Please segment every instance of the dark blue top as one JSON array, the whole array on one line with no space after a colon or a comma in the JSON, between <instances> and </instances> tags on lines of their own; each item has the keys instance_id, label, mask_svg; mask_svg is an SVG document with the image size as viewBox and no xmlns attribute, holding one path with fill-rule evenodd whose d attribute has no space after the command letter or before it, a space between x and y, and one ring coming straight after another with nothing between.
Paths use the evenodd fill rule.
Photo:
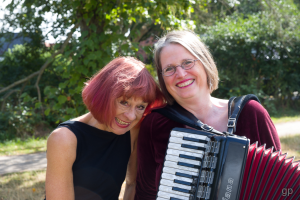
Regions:
<instances>
[{"instance_id":1,"label":"dark blue top","mask_svg":"<svg viewBox=\"0 0 300 200\"><path fill-rule=\"evenodd\" d=\"M58 127L65 127L72 131L77 138L77 142L76 159L72 167L73 173L73 178L75 194L75 200L117 200L121 189L121 187L126 175L127 166L131 152L131 146L130 131L129 131L122 135L117 135L111 132L104 131L81 122L75 121L67 121L60 124Z\"/></svg>"}]
</instances>

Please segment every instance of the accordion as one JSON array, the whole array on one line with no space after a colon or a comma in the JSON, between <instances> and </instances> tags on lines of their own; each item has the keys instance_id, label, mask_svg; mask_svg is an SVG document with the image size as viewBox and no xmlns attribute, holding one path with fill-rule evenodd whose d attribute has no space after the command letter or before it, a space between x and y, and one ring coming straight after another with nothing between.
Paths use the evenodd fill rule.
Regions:
<instances>
[{"instance_id":1,"label":"accordion","mask_svg":"<svg viewBox=\"0 0 300 200\"><path fill-rule=\"evenodd\" d=\"M167 149L159 187L157 195L157 200L207 200L248 200L281 200L285 199L292 200L300 199L300 161L294 161L294 157L287 158L287 154L281 154L281 150L273 152L273 148L265 149L265 145L257 147L257 142L251 145L249 143L249 139L234 135L217 135L204 131L181 128L175 128L171 131Z\"/></svg>"}]
</instances>

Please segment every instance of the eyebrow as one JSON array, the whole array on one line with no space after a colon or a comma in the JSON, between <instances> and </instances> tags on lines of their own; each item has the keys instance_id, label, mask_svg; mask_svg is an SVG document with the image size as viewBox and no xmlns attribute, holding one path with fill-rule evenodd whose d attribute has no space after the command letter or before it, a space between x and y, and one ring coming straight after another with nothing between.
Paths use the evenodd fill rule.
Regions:
<instances>
[{"instance_id":1,"label":"eyebrow","mask_svg":"<svg viewBox=\"0 0 300 200\"><path fill-rule=\"evenodd\" d=\"M180 61L182 65L182 61L183 62L187 60L195 60L192 58L187 58L183 59ZM165 67L174 66L173 64L169 64ZM162 69L164 69L163 67Z\"/></svg>"},{"instance_id":2,"label":"eyebrow","mask_svg":"<svg viewBox=\"0 0 300 200\"><path fill-rule=\"evenodd\" d=\"M150 102L146 102L142 101L141 104L143 104L144 103L145 104ZM131 97L129 98L125 99L127 100L134 99Z\"/></svg>"}]
</instances>

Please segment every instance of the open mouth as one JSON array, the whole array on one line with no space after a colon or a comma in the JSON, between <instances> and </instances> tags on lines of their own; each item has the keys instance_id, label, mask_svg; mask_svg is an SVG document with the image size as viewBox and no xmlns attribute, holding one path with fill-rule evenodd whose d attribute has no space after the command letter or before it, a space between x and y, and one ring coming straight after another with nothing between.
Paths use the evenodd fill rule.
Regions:
<instances>
[{"instance_id":1,"label":"open mouth","mask_svg":"<svg viewBox=\"0 0 300 200\"><path fill-rule=\"evenodd\" d=\"M195 80L194 79L190 79L190 80L180 83L176 84L177 87L181 88L191 85Z\"/></svg>"},{"instance_id":2,"label":"open mouth","mask_svg":"<svg viewBox=\"0 0 300 200\"><path fill-rule=\"evenodd\" d=\"M115 119L117 123L117 125L123 128L128 127L131 123L126 122L119 119L120 118L115 117Z\"/></svg>"}]
</instances>

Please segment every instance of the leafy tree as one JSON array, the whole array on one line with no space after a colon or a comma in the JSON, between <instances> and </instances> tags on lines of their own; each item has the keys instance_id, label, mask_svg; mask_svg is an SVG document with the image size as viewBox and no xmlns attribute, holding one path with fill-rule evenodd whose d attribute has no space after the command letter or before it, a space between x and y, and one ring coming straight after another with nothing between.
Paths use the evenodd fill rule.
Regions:
<instances>
[{"instance_id":1,"label":"leafy tree","mask_svg":"<svg viewBox=\"0 0 300 200\"><path fill-rule=\"evenodd\" d=\"M4 27L22 28L21 35L33 41L28 44L28 55L33 55L33 52L42 51L51 53L43 63L32 63L32 67L18 65L21 70L19 75L9 71L9 74L15 74L16 78L7 80L1 83L0 94L3 103L5 98L10 95L13 90L20 90L19 96L23 98L28 97L35 107L33 107L34 113L39 113L44 121L50 116L55 119L55 123L83 114L86 110L82 102L80 93L85 81L93 74L115 57L122 56L135 56L140 47L139 42L151 36L160 35L164 32L172 29L191 28L194 24L189 18L193 12L193 6L200 3L200 0L193 1L149 0L142 1L130 0L114 0L110 1L102 0L92 0L86 1L82 0L64 1L28 0L14 0L6 8L7 13L4 18ZM51 33L58 41L53 49L44 49L41 44ZM42 35L42 23L50 24L52 18L56 18L46 35ZM0 35L6 38L9 33L7 29L2 29ZM57 77L52 80L56 83L45 82L44 78L51 79L51 73ZM51 19L47 18L47 13L53 14ZM30 91L21 87L26 83L26 88L31 88ZM6 106L6 111L10 110L8 104L1 104ZM73 32L80 32L77 36ZM29 61L25 56L25 60Z\"/></svg>"},{"instance_id":2,"label":"leafy tree","mask_svg":"<svg viewBox=\"0 0 300 200\"><path fill-rule=\"evenodd\" d=\"M43 49L36 51L34 51L26 45L15 45L13 49L9 49L4 55L4 60L0 64L0 86L4 86L8 85L12 82L15 82L24 79L26 79L19 87L16 87L10 90L2 96L1 100L0 115L0 140L11 138L13 132L14 133L22 137L33 132L37 123L43 121L53 122L50 117L40 116L37 112L41 106L37 99L37 93L35 85L35 80L26 78L28 74L31 74L40 68L51 55L51 54ZM58 87L60 76L54 71L46 69L39 85L42 91L48 85L50 85ZM56 66L62 63L53 62L53 66Z\"/></svg>"},{"instance_id":3,"label":"leafy tree","mask_svg":"<svg viewBox=\"0 0 300 200\"><path fill-rule=\"evenodd\" d=\"M226 18L223 22L219 22L214 26L206 28L204 40L209 47L216 60L220 73L221 80L220 85L220 89L215 92L215 95L222 97L229 97L235 95L241 95L247 93L254 93L266 100L265 106L273 109L273 113L276 112L272 99L284 106L297 106L293 100L294 92L299 91L300 83L300 70L299 66L300 42L300 29L298 25L300 21L299 11L295 5L284 2L277 2L261 1L264 6L264 11L246 16L235 14Z\"/></svg>"}]
</instances>

